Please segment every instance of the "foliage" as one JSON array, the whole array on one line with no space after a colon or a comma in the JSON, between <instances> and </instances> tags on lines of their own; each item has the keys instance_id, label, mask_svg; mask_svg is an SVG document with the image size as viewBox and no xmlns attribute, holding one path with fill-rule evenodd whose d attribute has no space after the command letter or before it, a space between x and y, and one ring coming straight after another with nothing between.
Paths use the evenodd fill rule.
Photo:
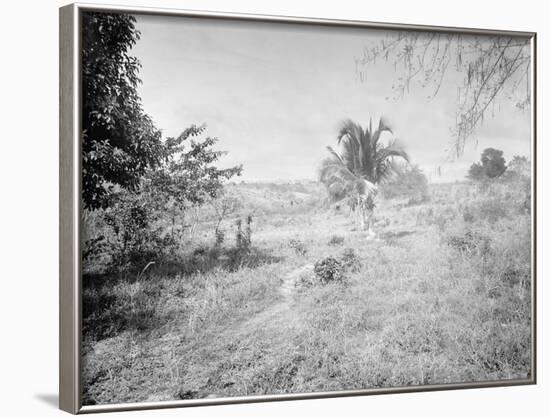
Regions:
<instances>
[{"instance_id":1,"label":"foliage","mask_svg":"<svg viewBox=\"0 0 550 417\"><path fill-rule=\"evenodd\" d=\"M211 150L217 139L208 137L201 141L191 140L189 146L185 147L187 139L203 134L206 127L192 125L176 138L169 138L163 143L160 130L155 127L151 118L144 113L138 93L140 63L136 58L129 55L129 51L136 43L140 35L135 28L136 19L131 15L88 12L83 15L82 65L83 81L83 134L83 200L85 209L106 208L110 203L109 197L119 188L136 192L142 184L143 177L147 177L151 182L152 187L158 187L158 192L165 194L175 207L185 202L201 205L207 197L214 198L221 187L222 181L240 173L243 168L218 169L212 165L224 152Z\"/></svg>"},{"instance_id":2,"label":"foliage","mask_svg":"<svg viewBox=\"0 0 550 417\"><path fill-rule=\"evenodd\" d=\"M353 272L357 272L361 269L362 265L360 260L353 248L346 248L343 253L341 257L341 262L344 268L345 269Z\"/></svg>"},{"instance_id":3,"label":"foliage","mask_svg":"<svg viewBox=\"0 0 550 417\"><path fill-rule=\"evenodd\" d=\"M491 179L499 177L506 171L506 162L503 156L503 151L492 148L487 148L482 153L480 162L472 164L468 172L467 178L476 181L481 181L487 179Z\"/></svg>"},{"instance_id":4,"label":"foliage","mask_svg":"<svg viewBox=\"0 0 550 417\"><path fill-rule=\"evenodd\" d=\"M501 176L505 172L506 168L506 163L501 150L497 150L493 148L488 148L483 151L481 158L481 163L487 177L491 178L495 178Z\"/></svg>"},{"instance_id":5,"label":"foliage","mask_svg":"<svg viewBox=\"0 0 550 417\"><path fill-rule=\"evenodd\" d=\"M218 247L222 245L225 239L225 232L222 230L218 228L216 228L215 233L215 246Z\"/></svg>"},{"instance_id":6,"label":"foliage","mask_svg":"<svg viewBox=\"0 0 550 417\"><path fill-rule=\"evenodd\" d=\"M307 248L303 242L297 239L291 239L288 244L290 248L294 249L295 253L301 256L305 256L307 253Z\"/></svg>"},{"instance_id":7,"label":"foliage","mask_svg":"<svg viewBox=\"0 0 550 417\"><path fill-rule=\"evenodd\" d=\"M426 201L429 194L428 185L428 181L422 169L417 165L404 164L396 167L394 174L385 181L384 182L381 187L381 194L387 199L409 197L421 201Z\"/></svg>"},{"instance_id":8,"label":"foliage","mask_svg":"<svg viewBox=\"0 0 550 417\"><path fill-rule=\"evenodd\" d=\"M252 216L248 215L246 219L246 226L243 231L242 222L239 218L236 222L237 229L236 234L236 247L239 251L246 252L250 251L252 236L252 231L251 227L252 221Z\"/></svg>"},{"instance_id":9,"label":"foliage","mask_svg":"<svg viewBox=\"0 0 550 417\"><path fill-rule=\"evenodd\" d=\"M315 274L310 271L308 271L301 273L297 278L295 283L295 287L299 289L309 289L319 284L319 279Z\"/></svg>"},{"instance_id":10,"label":"foliage","mask_svg":"<svg viewBox=\"0 0 550 417\"><path fill-rule=\"evenodd\" d=\"M217 193L219 197L213 198L210 202L215 214L217 222L216 224L215 231L216 236L220 233L224 234L220 228L224 220L229 214L234 213L242 207L242 202L237 198L233 196L227 194L222 190Z\"/></svg>"},{"instance_id":11,"label":"foliage","mask_svg":"<svg viewBox=\"0 0 550 417\"><path fill-rule=\"evenodd\" d=\"M527 157L523 156L514 155L511 161L508 163L504 178L508 180L530 180L531 174L531 165L529 160Z\"/></svg>"},{"instance_id":12,"label":"foliage","mask_svg":"<svg viewBox=\"0 0 550 417\"><path fill-rule=\"evenodd\" d=\"M476 162L471 165L468 171L467 178L472 180L479 181L486 179L486 177L485 172L481 163Z\"/></svg>"},{"instance_id":13,"label":"foliage","mask_svg":"<svg viewBox=\"0 0 550 417\"><path fill-rule=\"evenodd\" d=\"M126 191L121 191L112 197L111 207L106 210L104 214L105 222L113 233L114 239L110 244L111 266L118 271L142 270L148 263L161 260L176 249L176 243L170 234L163 234L164 227L158 224L162 214L160 211L156 210L149 194L145 193L134 193Z\"/></svg>"},{"instance_id":14,"label":"foliage","mask_svg":"<svg viewBox=\"0 0 550 417\"><path fill-rule=\"evenodd\" d=\"M392 132L391 128L381 118L377 129L373 131L372 120L368 128L363 129L360 125L348 119L343 122L337 137L337 142L342 148L341 154L337 153L331 146L326 147L331 156L323 161L320 171L320 179L326 186L333 200L337 200L354 192L363 192L359 188L365 188L365 180L375 185L393 172L393 162L396 157L408 161L408 155L397 141L393 140L386 145L380 140L383 132Z\"/></svg>"},{"instance_id":15,"label":"foliage","mask_svg":"<svg viewBox=\"0 0 550 417\"><path fill-rule=\"evenodd\" d=\"M166 149L166 159L157 169L149 171L145 178L144 185L171 218L172 236L175 236L178 218L181 232L185 229L185 214L189 207L200 206L221 196L224 182L243 171L241 166L224 169L219 169L214 165L225 152L212 149L218 139L213 137L207 137L202 140L195 139L206 131L206 126L198 126L192 125L175 138L167 138L165 145ZM219 223L223 220L224 212Z\"/></svg>"},{"instance_id":16,"label":"foliage","mask_svg":"<svg viewBox=\"0 0 550 417\"><path fill-rule=\"evenodd\" d=\"M209 199L218 197L224 181L242 172L242 165L226 169L220 169L213 165L227 152L211 149L218 142L217 138L208 136L201 140L194 139L205 133L206 125L199 126L193 125L186 129L177 137L169 137L166 141L166 161L157 169L150 172L148 176L151 182L151 187L163 194L166 199L173 201L176 205L195 204L202 205Z\"/></svg>"},{"instance_id":17,"label":"foliage","mask_svg":"<svg viewBox=\"0 0 550 417\"><path fill-rule=\"evenodd\" d=\"M490 239L486 236L472 230L468 230L464 233L453 235L448 236L447 240L447 244L451 247L461 252L470 253L486 254L490 249Z\"/></svg>"},{"instance_id":18,"label":"foliage","mask_svg":"<svg viewBox=\"0 0 550 417\"><path fill-rule=\"evenodd\" d=\"M332 235L328 242L329 245L334 246L342 245L344 243L345 239L343 236L337 235Z\"/></svg>"},{"instance_id":19,"label":"foliage","mask_svg":"<svg viewBox=\"0 0 550 417\"><path fill-rule=\"evenodd\" d=\"M116 186L133 191L137 190L141 178L149 168L158 166L165 156L165 149L161 141L161 132L155 127L151 118L144 113L137 90L140 80L138 76L140 64L136 58L129 55L129 51L136 43L140 35L135 28L136 19L132 16L124 14L113 14L98 12L85 12L82 19L82 146L82 196L85 209L105 208L109 202L109 197L116 190Z\"/></svg>"},{"instance_id":20,"label":"foliage","mask_svg":"<svg viewBox=\"0 0 550 417\"><path fill-rule=\"evenodd\" d=\"M392 85L396 100L409 92L413 84L430 89L428 100L437 95L442 85L446 73L451 69L462 75L462 82L458 89L457 99L456 124L454 130L455 141L453 150L456 155L462 154L466 140L473 135L493 103L500 98L512 99L520 110L530 106L531 60L530 39L506 36L477 37L454 33L431 33L407 31L391 33L377 45L364 48L362 56L356 59L362 81L368 79L366 75L369 66L375 65L378 59L393 60L400 78Z\"/></svg>"},{"instance_id":21,"label":"foliage","mask_svg":"<svg viewBox=\"0 0 550 417\"><path fill-rule=\"evenodd\" d=\"M89 239L84 239L83 244L82 257L84 262L90 262L95 260L102 254L103 254L108 246L104 235L101 234Z\"/></svg>"},{"instance_id":22,"label":"foliage","mask_svg":"<svg viewBox=\"0 0 550 417\"><path fill-rule=\"evenodd\" d=\"M332 282L342 282L345 278L344 271L344 267L341 262L333 257L329 256L316 262L314 266L314 273L321 283L326 284Z\"/></svg>"},{"instance_id":23,"label":"foliage","mask_svg":"<svg viewBox=\"0 0 550 417\"><path fill-rule=\"evenodd\" d=\"M170 137L166 142L164 161L156 169L147 171L136 190L119 189L110 193L108 207L94 212L104 225L85 241L84 260L86 266L95 262L99 258L108 254L111 259L110 266L114 271L127 272L141 269L148 263L166 259L168 255L176 255L176 250L180 246L184 231L190 226L185 221L186 210L192 206L196 208L221 195L223 181L240 172L241 168L218 169L214 164L223 153L211 149L215 142L215 138L207 138L203 141L191 141L188 149L184 141L205 131L203 127L192 126L175 139ZM218 227L226 213L225 207L215 231L216 247L221 246L226 234ZM105 228L111 232L108 240L105 236ZM170 227L165 226L168 219Z\"/></svg>"}]
</instances>

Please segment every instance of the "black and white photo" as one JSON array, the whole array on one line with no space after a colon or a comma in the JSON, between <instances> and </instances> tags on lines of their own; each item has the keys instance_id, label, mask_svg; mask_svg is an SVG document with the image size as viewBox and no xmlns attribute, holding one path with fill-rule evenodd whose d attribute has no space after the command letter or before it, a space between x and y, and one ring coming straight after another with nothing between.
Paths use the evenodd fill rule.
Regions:
<instances>
[{"instance_id":1,"label":"black and white photo","mask_svg":"<svg viewBox=\"0 0 550 417\"><path fill-rule=\"evenodd\" d=\"M307 21L170 14L91 9L80 14L80 127L79 131L80 185L80 397L83 406L198 400L210 401L308 394L365 392L534 383L534 213L533 38L530 34Z\"/></svg>"}]
</instances>

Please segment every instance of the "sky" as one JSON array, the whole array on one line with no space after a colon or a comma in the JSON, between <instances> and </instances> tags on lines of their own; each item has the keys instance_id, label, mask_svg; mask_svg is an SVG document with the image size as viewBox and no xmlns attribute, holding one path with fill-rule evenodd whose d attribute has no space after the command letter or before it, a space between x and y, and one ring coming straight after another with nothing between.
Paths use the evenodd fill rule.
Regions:
<instances>
[{"instance_id":1,"label":"sky","mask_svg":"<svg viewBox=\"0 0 550 417\"><path fill-rule=\"evenodd\" d=\"M364 126L372 119L375 126L380 116L388 120L396 137L404 144L413 164L418 164L433 182L462 180L471 164L478 160L482 149L493 147L503 150L507 161L514 155L530 156L530 112L516 109L509 101L499 102L478 130L475 141L470 139L461 158L451 160L449 150L456 109L456 89L462 75L449 71L436 97L427 99L431 92L418 87L397 101L392 98L391 88L399 75L392 64L381 60L369 68L366 80L360 80L354 59L361 56L364 47L378 43L389 34L383 30L349 28L177 17L137 16L137 28L142 35L132 52L142 63L140 94L145 112L150 115L165 137L176 136L191 124L207 124L207 135L218 137L217 149L228 152L219 163L220 168L243 164L242 179L246 181L281 181L316 178L320 161L327 156L326 145L336 146L336 136L342 120L350 118Z\"/></svg>"}]
</instances>

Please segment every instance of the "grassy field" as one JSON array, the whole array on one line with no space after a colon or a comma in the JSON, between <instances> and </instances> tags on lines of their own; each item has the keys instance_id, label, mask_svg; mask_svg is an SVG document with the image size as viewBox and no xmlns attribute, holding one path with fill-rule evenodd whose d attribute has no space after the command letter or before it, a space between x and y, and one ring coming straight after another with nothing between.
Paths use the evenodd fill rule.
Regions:
<instances>
[{"instance_id":1,"label":"grassy field","mask_svg":"<svg viewBox=\"0 0 550 417\"><path fill-rule=\"evenodd\" d=\"M244 204L223 223L226 239L213 257L210 248L214 241L212 218L200 220L192 242L182 243L183 262L154 265L142 273L124 277L84 275L84 347L83 368L85 404L97 404L306 392L525 378L530 374L530 281L531 231L528 190L521 184L496 184L486 187L465 184L430 185L429 198L420 203L406 199L378 200L374 221L375 240L356 228L346 206L328 206L323 200L323 190L316 183L287 184L229 184L228 191ZM252 214L250 251L236 262L232 258L236 218ZM313 273L316 262L331 256L342 264L342 279L324 284Z\"/></svg>"}]
</instances>

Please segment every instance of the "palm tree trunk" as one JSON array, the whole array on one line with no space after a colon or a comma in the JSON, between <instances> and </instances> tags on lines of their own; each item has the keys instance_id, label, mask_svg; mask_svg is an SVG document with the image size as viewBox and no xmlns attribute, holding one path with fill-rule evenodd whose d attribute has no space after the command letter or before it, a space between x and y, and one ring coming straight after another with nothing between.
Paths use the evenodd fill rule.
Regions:
<instances>
[{"instance_id":1,"label":"palm tree trunk","mask_svg":"<svg viewBox=\"0 0 550 417\"><path fill-rule=\"evenodd\" d=\"M361 231L365 231L365 217L364 206L361 199L361 196L358 195L356 198L356 210L358 222L359 227Z\"/></svg>"}]
</instances>

